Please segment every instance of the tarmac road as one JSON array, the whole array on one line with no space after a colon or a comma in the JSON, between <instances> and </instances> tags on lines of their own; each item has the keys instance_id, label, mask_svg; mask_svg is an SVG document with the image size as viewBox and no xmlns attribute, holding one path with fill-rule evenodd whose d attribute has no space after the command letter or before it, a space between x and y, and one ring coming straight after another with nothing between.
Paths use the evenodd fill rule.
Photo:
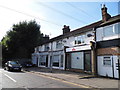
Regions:
<instances>
[{"instance_id":1,"label":"tarmac road","mask_svg":"<svg viewBox=\"0 0 120 90\"><path fill-rule=\"evenodd\" d=\"M23 88L27 90L29 90L29 88L84 88L81 86L75 85L68 82L65 82L61 80L52 78L45 76L34 74L27 72L12 72L1 69L0 70L0 74L2 74L0 77L1 78L2 76L2 88Z\"/></svg>"}]
</instances>

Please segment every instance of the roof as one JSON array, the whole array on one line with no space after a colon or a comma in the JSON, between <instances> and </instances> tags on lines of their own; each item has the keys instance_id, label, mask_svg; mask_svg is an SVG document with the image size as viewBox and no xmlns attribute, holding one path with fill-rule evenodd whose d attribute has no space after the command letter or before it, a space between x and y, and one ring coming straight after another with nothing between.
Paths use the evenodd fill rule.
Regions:
<instances>
[{"instance_id":1,"label":"roof","mask_svg":"<svg viewBox=\"0 0 120 90\"><path fill-rule=\"evenodd\" d=\"M115 16L114 16L109 19L108 21L102 23L97 27L101 27L115 23L120 22L120 14Z\"/></svg>"},{"instance_id":2,"label":"roof","mask_svg":"<svg viewBox=\"0 0 120 90\"><path fill-rule=\"evenodd\" d=\"M93 23L80 28L74 30L68 33L60 35L49 40L48 42L42 44L47 44L47 43L55 41L60 40L64 38L71 37L69 36L74 36L78 34L81 34L88 31L92 31L94 27L95 28L102 27L103 26L111 24L116 22L120 22L120 15L115 16L111 17L108 21L104 22L101 20Z\"/></svg>"},{"instance_id":3,"label":"roof","mask_svg":"<svg viewBox=\"0 0 120 90\"><path fill-rule=\"evenodd\" d=\"M96 27L102 23L102 21L98 21L98 22L93 23L89 25L76 29L68 33L60 35L51 39L47 42L45 42L47 43L59 40L65 38L79 34L89 31L93 30L94 27ZM45 44L45 43L44 43L44 44Z\"/></svg>"}]
</instances>

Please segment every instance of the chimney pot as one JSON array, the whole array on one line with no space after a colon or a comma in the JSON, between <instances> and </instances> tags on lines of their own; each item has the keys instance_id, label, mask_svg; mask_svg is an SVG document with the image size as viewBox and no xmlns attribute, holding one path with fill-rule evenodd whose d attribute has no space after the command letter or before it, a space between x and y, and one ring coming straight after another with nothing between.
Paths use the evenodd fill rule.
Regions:
<instances>
[{"instance_id":1,"label":"chimney pot","mask_svg":"<svg viewBox=\"0 0 120 90\"><path fill-rule=\"evenodd\" d=\"M62 31L63 29L63 34L69 33L70 31L70 30L69 26L64 25Z\"/></svg>"},{"instance_id":2,"label":"chimney pot","mask_svg":"<svg viewBox=\"0 0 120 90\"><path fill-rule=\"evenodd\" d=\"M102 12L102 18L103 22L104 22L111 18L110 14L107 13L107 7L104 5L106 4L104 4L101 10Z\"/></svg>"}]
</instances>

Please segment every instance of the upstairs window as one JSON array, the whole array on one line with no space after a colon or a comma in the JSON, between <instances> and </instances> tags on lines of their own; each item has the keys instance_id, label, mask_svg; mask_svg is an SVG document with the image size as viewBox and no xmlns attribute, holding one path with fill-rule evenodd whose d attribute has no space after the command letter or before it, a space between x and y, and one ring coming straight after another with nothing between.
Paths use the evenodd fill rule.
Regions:
<instances>
[{"instance_id":1,"label":"upstairs window","mask_svg":"<svg viewBox=\"0 0 120 90\"><path fill-rule=\"evenodd\" d=\"M111 36L113 36L117 34L120 34L120 23L110 26L106 27L103 28L104 33L104 37Z\"/></svg>"},{"instance_id":2,"label":"upstairs window","mask_svg":"<svg viewBox=\"0 0 120 90\"><path fill-rule=\"evenodd\" d=\"M120 23L116 24L115 23L115 28L114 28L116 32L114 33L119 34L120 34Z\"/></svg>"},{"instance_id":3,"label":"upstairs window","mask_svg":"<svg viewBox=\"0 0 120 90\"><path fill-rule=\"evenodd\" d=\"M85 35L83 35L75 37L75 45L82 44L86 43L85 42Z\"/></svg>"},{"instance_id":4,"label":"upstairs window","mask_svg":"<svg viewBox=\"0 0 120 90\"><path fill-rule=\"evenodd\" d=\"M48 51L49 49L49 44L46 44L44 48L45 51Z\"/></svg>"},{"instance_id":5,"label":"upstairs window","mask_svg":"<svg viewBox=\"0 0 120 90\"><path fill-rule=\"evenodd\" d=\"M35 50L37 52L39 52L39 47L36 47Z\"/></svg>"},{"instance_id":6,"label":"upstairs window","mask_svg":"<svg viewBox=\"0 0 120 90\"><path fill-rule=\"evenodd\" d=\"M62 41L57 41L56 44L56 49L61 49L62 47Z\"/></svg>"},{"instance_id":7,"label":"upstairs window","mask_svg":"<svg viewBox=\"0 0 120 90\"><path fill-rule=\"evenodd\" d=\"M104 30L104 35L105 37L114 35L115 33L113 29L113 26L108 26L110 27L106 27L102 30Z\"/></svg>"}]
</instances>

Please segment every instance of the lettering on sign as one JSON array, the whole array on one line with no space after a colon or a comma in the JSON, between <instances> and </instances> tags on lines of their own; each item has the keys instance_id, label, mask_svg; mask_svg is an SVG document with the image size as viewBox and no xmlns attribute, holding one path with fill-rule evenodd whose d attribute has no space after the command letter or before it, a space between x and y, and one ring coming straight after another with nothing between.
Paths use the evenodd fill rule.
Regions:
<instances>
[{"instance_id":1,"label":"lettering on sign","mask_svg":"<svg viewBox=\"0 0 120 90\"><path fill-rule=\"evenodd\" d=\"M77 49L73 48L72 51L75 51Z\"/></svg>"}]
</instances>

